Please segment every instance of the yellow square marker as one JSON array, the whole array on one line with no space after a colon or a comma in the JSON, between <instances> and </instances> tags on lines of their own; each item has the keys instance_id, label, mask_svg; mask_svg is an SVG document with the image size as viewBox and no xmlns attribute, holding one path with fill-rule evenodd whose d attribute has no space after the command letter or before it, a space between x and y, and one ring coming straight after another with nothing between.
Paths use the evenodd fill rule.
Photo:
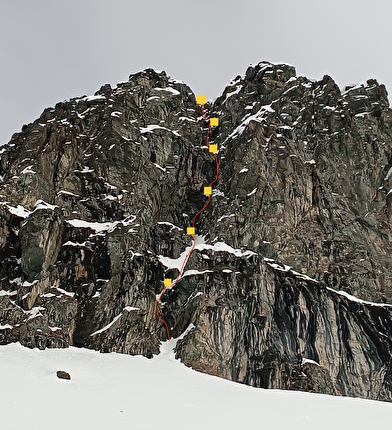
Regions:
<instances>
[{"instance_id":1,"label":"yellow square marker","mask_svg":"<svg viewBox=\"0 0 392 430\"><path fill-rule=\"evenodd\" d=\"M195 227L187 227L187 234L190 235L194 235L195 233Z\"/></svg>"},{"instance_id":2,"label":"yellow square marker","mask_svg":"<svg viewBox=\"0 0 392 430\"><path fill-rule=\"evenodd\" d=\"M212 193L212 187L210 186L205 186L204 189L204 194L207 195L211 195Z\"/></svg>"},{"instance_id":3,"label":"yellow square marker","mask_svg":"<svg viewBox=\"0 0 392 430\"><path fill-rule=\"evenodd\" d=\"M203 105L207 103L207 99L206 95L197 95L196 98L196 103L199 105Z\"/></svg>"},{"instance_id":4,"label":"yellow square marker","mask_svg":"<svg viewBox=\"0 0 392 430\"><path fill-rule=\"evenodd\" d=\"M211 126L215 127L219 125L219 118L215 117L211 118L210 119L210 126Z\"/></svg>"},{"instance_id":5,"label":"yellow square marker","mask_svg":"<svg viewBox=\"0 0 392 430\"><path fill-rule=\"evenodd\" d=\"M164 285L165 287L169 287L172 286L172 279L170 278L165 278L164 281Z\"/></svg>"},{"instance_id":6,"label":"yellow square marker","mask_svg":"<svg viewBox=\"0 0 392 430\"><path fill-rule=\"evenodd\" d=\"M218 145L216 144L210 144L209 147L209 152L214 153L218 152Z\"/></svg>"}]
</instances>

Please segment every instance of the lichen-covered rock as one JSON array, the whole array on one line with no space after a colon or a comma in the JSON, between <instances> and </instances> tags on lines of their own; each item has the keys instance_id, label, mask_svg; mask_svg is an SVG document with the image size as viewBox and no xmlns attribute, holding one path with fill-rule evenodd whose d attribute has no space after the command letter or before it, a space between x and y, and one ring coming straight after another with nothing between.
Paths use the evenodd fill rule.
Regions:
<instances>
[{"instance_id":1,"label":"lichen-covered rock","mask_svg":"<svg viewBox=\"0 0 392 430\"><path fill-rule=\"evenodd\" d=\"M176 348L178 358L194 369L258 387L290 389L391 400L392 306L391 261L392 118L385 88L374 80L341 91L328 75L316 82L296 75L294 67L260 62L232 81L215 103L204 106L210 117L219 117L219 127L211 128L209 140L219 146L219 175L210 204L196 222L197 245L180 280L163 295L160 311L174 337L182 336ZM177 278L180 261L192 245L186 228L205 202L202 188L215 178L215 159L205 146L207 124L189 86L147 68L114 88L105 84L94 96L70 99L44 111L40 118L17 134L0 151L0 344L18 341L27 346L37 348L76 346L154 357L167 332L156 316L157 296L161 291L164 277Z\"/></svg>"},{"instance_id":2,"label":"lichen-covered rock","mask_svg":"<svg viewBox=\"0 0 392 430\"><path fill-rule=\"evenodd\" d=\"M61 244L62 230L62 220L58 212L57 208L47 210L45 206L41 208L34 210L22 225L19 234L21 241L22 256L21 257L21 268L30 283L35 279L41 279L53 265L56 261ZM40 292L38 292L30 299L34 303Z\"/></svg>"}]
</instances>

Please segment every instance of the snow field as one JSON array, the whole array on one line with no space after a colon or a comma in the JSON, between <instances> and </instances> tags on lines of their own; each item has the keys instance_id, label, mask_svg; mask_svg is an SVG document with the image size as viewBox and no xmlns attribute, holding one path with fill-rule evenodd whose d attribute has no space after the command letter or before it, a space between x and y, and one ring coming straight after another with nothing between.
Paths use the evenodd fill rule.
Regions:
<instances>
[{"instance_id":1,"label":"snow field","mask_svg":"<svg viewBox=\"0 0 392 430\"><path fill-rule=\"evenodd\" d=\"M107 430L117 428L175 430L243 429L338 430L380 428L389 428L392 417L392 404L364 400L286 391L257 389L200 373L187 368L175 359L172 350L175 340L162 344L162 353L151 360L138 356L130 356L119 354L102 354L90 350L74 348L41 351L28 349L16 344L0 346L0 395L1 427L8 430L81 429ZM71 381L57 379L56 373L59 369L71 373Z\"/></svg>"}]
</instances>

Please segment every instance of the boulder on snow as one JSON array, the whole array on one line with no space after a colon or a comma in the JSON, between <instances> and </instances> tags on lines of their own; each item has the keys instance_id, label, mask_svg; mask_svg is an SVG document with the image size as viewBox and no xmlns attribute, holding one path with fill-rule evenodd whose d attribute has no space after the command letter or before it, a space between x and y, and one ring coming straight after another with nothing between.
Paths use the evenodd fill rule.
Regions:
<instances>
[{"instance_id":1,"label":"boulder on snow","mask_svg":"<svg viewBox=\"0 0 392 430\"><path fill-rule=\"evenodd\" d=\"M65 371L59 370L56 374L59 379L71 380L71 377L69 373Z\"/></svg>"}]
</instances>

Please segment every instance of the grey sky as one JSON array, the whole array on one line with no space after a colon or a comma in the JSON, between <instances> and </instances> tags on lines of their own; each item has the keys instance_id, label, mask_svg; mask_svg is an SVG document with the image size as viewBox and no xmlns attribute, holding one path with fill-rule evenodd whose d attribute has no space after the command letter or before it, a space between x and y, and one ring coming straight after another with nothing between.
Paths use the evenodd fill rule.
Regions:
<instances>
[{"instance_id":1,"label":"grey sky","mask_svg":"<svg viewBox=\"0 0 392 430\"><path fill-rule=\"evenodd\" d=\"M244 73L249 64L264 60L289 63L296 66L297 72L317 80L327 73L333 77L341 87L348 84L361 82L373 77L386 84L392 95L392 71L390 18L392 10L392 1L385 0L155 0L0 0L0 50L1 56L0 79L1 87L0 110L0 144L7 142L13 133L20 130L23 124L35 120L45 107L52 106L58 101L75 96L94 93L103 84L127 80L129 74L150 67L165 71L170 75L187 83L197 93L205 93L211 99L219 95L231 78Z\"/></svg>"}]
</instances>

